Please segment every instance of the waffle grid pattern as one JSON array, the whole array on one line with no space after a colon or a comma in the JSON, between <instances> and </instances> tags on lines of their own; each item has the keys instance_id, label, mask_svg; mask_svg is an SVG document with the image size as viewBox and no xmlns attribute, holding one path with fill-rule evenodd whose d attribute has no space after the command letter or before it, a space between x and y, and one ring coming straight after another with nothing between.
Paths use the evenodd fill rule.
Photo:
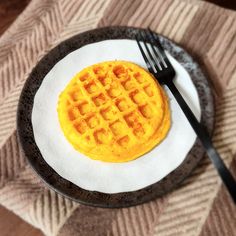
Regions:
<instances>
[{"instance_id":1,"label":"waffle grid pattern","mask_svg":"<svg viewBox=\"0 0 236 236\"><path fill-rule=\"evenodd\" d=\"M60 101L65 96L64 102L66 102L65 108L68 115L70 125L67 131L71 133L69 140L74 139L76 134L80 141L84 141L84 144L89 143L90 147L97 145L107 145L118 146L128 149L129 143L135 142L139 142L140 138L147 140L160 126L164 117L164 108L165 104L162 99L164 95L162 91L151 77L150 74L132 63L115 61L117 62L110 62L98 64L85 69L76 75L67 87L60 97ZM155 121L155 129L152 128ZM62 126L64 133L66 129Z\"/></svg>"}]
</instances>

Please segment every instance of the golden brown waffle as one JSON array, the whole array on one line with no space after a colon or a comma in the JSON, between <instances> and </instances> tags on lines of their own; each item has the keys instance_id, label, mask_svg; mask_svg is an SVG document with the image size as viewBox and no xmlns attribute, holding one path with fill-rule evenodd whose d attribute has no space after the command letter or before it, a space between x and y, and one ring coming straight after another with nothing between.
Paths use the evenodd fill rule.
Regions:
<instances>
[{"instance_id":1,"label":"golden brown waffle","mask_svg":"<svg viewBox=\"0 0 236 236\"><path fill-rule=\"evenodd\" d=\"M58 112L60 124L65 136L75 149L86 155L94 159L110 162L123 162L132 160L147 152L165 138L170 126L170 113L167 98L162 88L156 82L150 73L135 64L124 61L112 61L101 63L85 68L72 79L59 97L58 108Z\"/></svg>"}]
</instances>

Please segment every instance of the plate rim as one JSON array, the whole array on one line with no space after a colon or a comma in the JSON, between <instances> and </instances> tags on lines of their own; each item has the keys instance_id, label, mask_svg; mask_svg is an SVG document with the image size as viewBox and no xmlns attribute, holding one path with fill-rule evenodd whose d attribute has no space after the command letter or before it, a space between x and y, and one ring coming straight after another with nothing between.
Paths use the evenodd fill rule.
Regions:
<instances>
[{"instance_id":1,"label":"plate rim","mask_svg":"<svg viewBox=\"0 0 236 236\"><path fill-rule=\"evenodd\" d=\"M46 54L36 65L28 77L24 85L19 99L17 111L17 137L19 141L21 149L29 164L46 185L58 193L74 201L87 205L100 207L113 208L127 207L137 205L152 200L165 194L176 188L192 171L197 165L204 155L204 151L201 146L200 141L197 139L181 164L174 170L161 180L142 189L134 191L108 194L95 191L91 191L83 189L60 176L60 175L49 166L43 158L35 142L32 126L31 116L33 105L26 104L26 101L34 101L34 97L43 80L46 75L56 63L71 52L81 47L91 43L99 42L98 37L93 37L102 32L108 34L113 33L113 39L121 39L125 31L126 34L124 39L134 39L135 32L142 30L142 28L122 26L108 26L87 31L76 35L62 42ZM198 67L204 79L204 86L207 86L208 92L207 96L209 100L205 101L200 98L201 115L201 122L207 127L209 132L212 133L214 125L214 116L215 112L214 103L214 98L207 77L200 67L195 58L194 58L184 49L169 39L161 35L161 39L164 40L172 45L180 47L183 53L189 57ZM26 96L30 85L34 77L39 78L41 77L38 88L35 87L35 93ZM190 163L192 165L190 169L184 168L185 172L183 175L177 173L178 181L173 182L169 177L175 173L185 165L189 166ZM81 38L85 39L81 46L75 48L71 47L70 43ZM51 60L52 67L44 69L44 65ZM199 93L203 88L199 89L194 80L193 82L200 99ZM161 187L157 188L157 185L160 186L160 182L164 183L170 187ZM189 160L189 156L194 157L196 154L194 163ZM31 112L27 115L23 112L26 108ZM59 56L56 58L51 58L55 53ZM50 172L45 174L45 168ZM31 138L31 140L27 140L26 137ZM127 33L132 36L127 37ZM90 42L86 43L86 38ZM77 195L75 195L74 191L77 191ZM64 56L61 57L61 51ZM45 76L42 71L46 72ZM66 49L66 53L62 51ZM31 137L28 136L31 132ZM64 191L66 187L67 192ZM185 68L190 74L192 74Z\"/></svg>"}]
</instances>

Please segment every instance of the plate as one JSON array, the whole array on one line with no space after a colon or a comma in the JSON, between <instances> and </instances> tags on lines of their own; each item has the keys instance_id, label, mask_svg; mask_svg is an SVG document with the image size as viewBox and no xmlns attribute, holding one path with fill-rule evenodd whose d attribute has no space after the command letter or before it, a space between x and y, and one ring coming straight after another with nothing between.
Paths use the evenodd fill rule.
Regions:
<instances>
[{"instance_id":1,"label":"plate","mask_svg":"<svg viewBox=\"0 0 236 236\"><path fill-rule=\"evenodd\" d=\"M97 161L93 161L82 155L78 158L78 153L68 144L60 130L55 109L58 95L75 73L79 71L86 66L105 60L120 59L132 61L145 67L145 65L133 39L136 33L141 29L125 27L108 27L89 31L74 37L60 44L42 59L34 69L25 84L19 102L17 124L18 134L23 151L34 169L52 188L66 196L86 204L105 207L119 207L139 204L152 199L174 189L194 168L203 155L203 151L197 139L194 143L196 137L174 100L169 93L173 119L171 130L166 140L149 153L134 161L120 164L104 163ZM170 55L170 59L177 71L178 76L176 83L196 114L204 124L211 131L213 127L213 101L210 89L206 79L196 62L182 49L166 38L161 37L161 41ZM47 95L47 103L41 99ZM70 160L64 157L69 153Z\"/></svg>"}]
</instances>

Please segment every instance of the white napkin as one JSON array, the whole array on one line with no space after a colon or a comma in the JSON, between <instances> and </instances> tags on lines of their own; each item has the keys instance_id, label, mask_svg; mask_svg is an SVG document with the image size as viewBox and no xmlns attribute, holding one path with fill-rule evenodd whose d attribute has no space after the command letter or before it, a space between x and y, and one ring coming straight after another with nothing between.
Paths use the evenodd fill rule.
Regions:
<instances>
[{"instance_id":1,"label":"white napkin","mask_svg":"<svg viewBox=\"0 0 236 236\"><path fill-rule=\"evenodd\" d=\"M108 163L92 160L74 149L64 136L60 127L56 107L57 109L58 96L75 74L84 68L88 66L99 62L111 60L125 60L133 62L145 68L146 67L135 41L131 40L107 40L85 46L69 54L56 64L52 69L45 77L40 87L35 96L32 114L32 121L35 140L45 161L61 176L82 188L88 190L92 190L108 193L114 193L138 190L154 183L162 179L181 164L194 143L196 136L177 103L167 90L170 99L171 115L172 122L170 130L167 137L163 142L148 153L133 161L122 163ZM169 55L171 61L177 72L176 86L180 89L186 100L193 110L196 116L200 119L200 107L198 95L189 75L186 71L174 58Z\"/></svg>"}]
</instances>

